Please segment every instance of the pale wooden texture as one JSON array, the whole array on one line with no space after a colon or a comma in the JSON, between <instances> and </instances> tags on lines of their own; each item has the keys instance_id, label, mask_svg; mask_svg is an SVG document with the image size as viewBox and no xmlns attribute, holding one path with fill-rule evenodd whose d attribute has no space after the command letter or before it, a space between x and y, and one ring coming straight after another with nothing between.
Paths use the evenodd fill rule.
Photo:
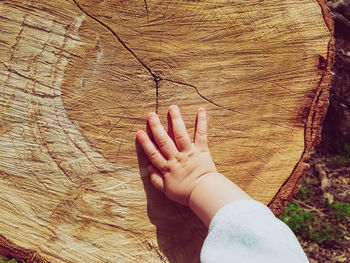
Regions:
<instances>
[{"instance_id":1,"label":"pale wooden texture","mask_svg":"<svg viewBox=\"0 0 350 263\"><path fill-rule=\"evenodd\" d=\"M209 136L210 148L219 171L234 181L256 199L268 205L289 178L298 178L303 170L306 145L314 140L305 138L306 122L310 118L309 130L316 133L320 130L320 120L314 128L310 116L321 109L317 106L321 83L326 91L330 81L323 83L323 77L329 73L330 63L328 48L332 35L327 27L318 2L313 0L223 1L115 1L111 0L99 1L14 1L0 1L0 235L6 238L0 242L3 247L19 246L30 250L35 261L68 262L198 262L200 249L207 230L188 209L170 202L150 185L145 168L147 161L135 140L135 131L145 128L145 117L148 112L157 110L165 124L168 105L179 104L189 131L193 134L195 109L205 106L209 115ZM300 167L293 172L299 162Z\"/></svg>"}]
</instances>

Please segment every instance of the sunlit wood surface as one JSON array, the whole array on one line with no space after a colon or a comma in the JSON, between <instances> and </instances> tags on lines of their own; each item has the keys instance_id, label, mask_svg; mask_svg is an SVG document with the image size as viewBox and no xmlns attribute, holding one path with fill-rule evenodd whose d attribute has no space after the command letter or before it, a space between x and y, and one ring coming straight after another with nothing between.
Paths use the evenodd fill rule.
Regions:
<instances>
[{"instance_id":1,"label":"sunlit wood surface","mask_svg":"<svg viewBox=\"0 0 350 263\"><path fill-rule=\"evenodd\" d=\"M311 149L318 139L327 106L334 46L330 16L323 1L308 0L174 1L59 0L5 1L0 2L0 240L0 251L9 251L19 257L40 262L197 262L206 231L204 225L186 208L168 201L150 185L145 167L148 161L135 141L135 131L145 128L145 118L148 112L157 111L166 125L166 110L171 103L179 105L190 133L194 131L195 111L198 107L206 107L209 117L209 134L210 148L219 171L234 181L256 199L270 206L277 213L283 201L291 196L299 178L305 171L305 161Z\"/></svg>"}]
</instances>

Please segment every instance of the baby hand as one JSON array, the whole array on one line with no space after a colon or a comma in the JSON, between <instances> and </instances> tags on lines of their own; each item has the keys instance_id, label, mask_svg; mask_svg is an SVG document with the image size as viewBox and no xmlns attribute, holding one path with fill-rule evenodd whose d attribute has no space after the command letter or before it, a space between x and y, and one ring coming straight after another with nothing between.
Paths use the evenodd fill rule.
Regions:
<instances>
[{"instance_id":1,"label":"baby hand","mask_svg":"<svg viewBox=\"0 0 350 263\"><path fill-rule=\"evenodd\" d=\"M209 174L217 172L207 145L207 122L205 109L201 108L197 110L197 120L193 144L191 141L177 106L173 105L169 107L169 113L171 121L169 124L169 134L164 129L156 113L149 113L147 118L155 143L150 138L142 129L135 134L144 151L148 157L151 163L148 167L152 184L159 190L163 192L168 198L184 205L188 205L190 196L200 179ZM170 137L168 134L174 135Z\"/></svg>"}]
</instances>

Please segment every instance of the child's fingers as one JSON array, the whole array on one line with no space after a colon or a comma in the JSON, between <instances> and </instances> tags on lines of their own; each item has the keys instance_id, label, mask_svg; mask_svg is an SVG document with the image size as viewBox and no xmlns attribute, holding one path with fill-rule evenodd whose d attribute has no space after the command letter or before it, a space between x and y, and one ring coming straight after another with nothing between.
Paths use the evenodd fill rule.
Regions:
<instances>
[{"instance_id":1,"label":"child's fingers","mask_svg":"<svg viewBox=\"0 0 350 263\"><path fill-rule=\"evenodd\" d=\"M174 138L177 146L180 151L185 150L190 150L191 148L191 141L186 129L185 125L181 116L181 114L177 106L173 105L169 107L169 113L171 117L172 126L173 128Z\"/></svg>"},{"instance_id":2,"label":"child's fingers","mask_svg":"<svg viewBox=\"0 0 350 263\"><path fill-rule=\"evenodd\" d=\"M148 121L147 120L146 128L146 132L151 141L156 145L156 143L151 130L150 126Z\"/></svg>"},{"instance_id":3,"label":"child's fingers","mask_svg":"<svg viewBox=\"0 0 350 263\"><path fill-rule=\"evenodd\" d=\"M157 167L158 169L162 170L166 162L166 159L165 159L145 132L140 130L136 134L136 136L144 151L153 165Z\"/></svg>"},{"instance_id":4,"label":"child's fingers","mask_svg":"<svg viewBox=\"0 0 350 263\"><path fill-rule=\"evenodd\" d=\"M206 112L204 108L199 108L197 111L196 122L196 126L194 138L194 142L196 146L203 147L207 147L207 123Z\"/></svg>"},{"instance_id":5,"label":"child's fingers","mask_svg":"<svg viewBox=\"0 0 350 263\"><path fill-rule=\"evenodd\" d=\"M168 158L172 156L178 152L175 144L164 129L159 120L158 115L154 113L149 113L147 119L148 117L149 124L154 138L159 148L165 157Z\"/></svg>"},{"instance_id":6,"label":"child's fingers","mask_svg":"<svg viewBox=\"0 0 350 263\"><path fill-rule=\"evenodd\" d=\"M173 130L172 122L169 112L168 112L167 116L168 130L168 134L170 138L174 141L175 141Z\"/></svg>"},{"instance_id":7,"label":"child's fingers","mask_svg":"<svg viewBox=\"0 0 350 263\"><path fill-rule=\"evenodd\" d=\"M162 175L157 170L153 165L149 165L147 168L150 173L150 179L152 184L160 191L164 193L164 180Z\"/></svg>"}]
</instances>

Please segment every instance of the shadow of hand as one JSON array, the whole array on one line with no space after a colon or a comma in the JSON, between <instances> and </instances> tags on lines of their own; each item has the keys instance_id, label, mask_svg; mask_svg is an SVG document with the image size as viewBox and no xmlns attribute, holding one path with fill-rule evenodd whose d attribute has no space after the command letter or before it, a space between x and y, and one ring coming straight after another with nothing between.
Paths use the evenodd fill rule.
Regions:
<instances>
[{"instance_id":1,"label":"shadow of hand","mask_svg":"<svg viewBox=\"0 0 350 263\"><path fill-rule=\"evenodd\" d=\"M178 262L192 263L193 262L200 262L199 257L201 248L207 232L207 230L203 223L195 216L189 208L178 204L168 199L151 184L147 169L148 160L142 149L141 146L136 139L136 146L140 176L143 183L147 198L147 212L151 223L155 225L157 229L157 241L159 249L158 254L163 261L164 257L171 263Z\"/></svg>"}]
</instances>

